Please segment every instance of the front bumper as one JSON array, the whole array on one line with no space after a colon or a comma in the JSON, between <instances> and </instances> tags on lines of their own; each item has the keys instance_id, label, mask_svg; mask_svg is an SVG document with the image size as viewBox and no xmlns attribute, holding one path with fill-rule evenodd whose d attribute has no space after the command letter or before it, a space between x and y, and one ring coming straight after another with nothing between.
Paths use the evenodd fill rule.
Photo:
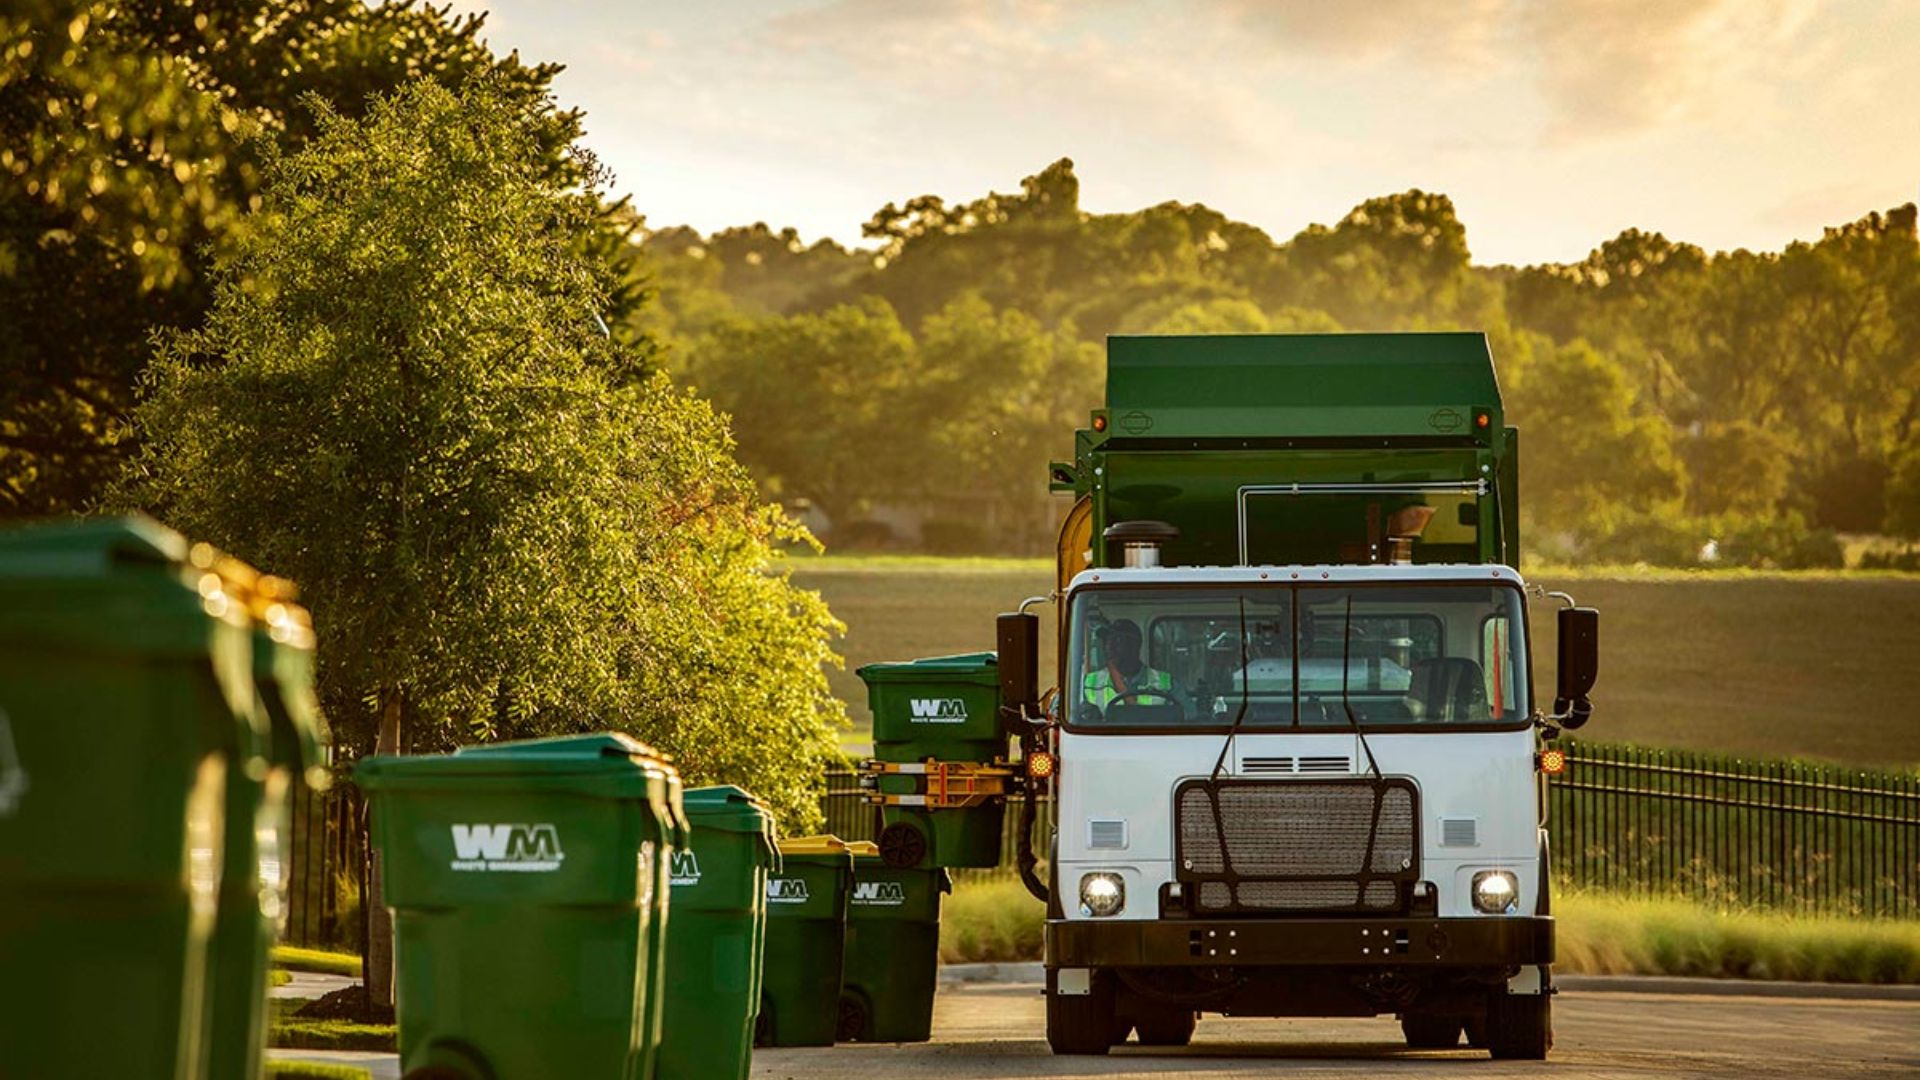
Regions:
<instances>
[{"instance_id":1,"label":"front bumper","mask_svg":"<svg viewBox=\"0 0 1920 1080\"><path fill-rule=\"evenodd\" d=\"M1317 966L1390 967L1407 965L1494 968L1551 963L1554 958L1554 923L1551 917L1487 916L1483 917L1421 918L1090 920L1048 920L1045 930L1045 963L1050 967Z\"/></svg>"}]
</instances>

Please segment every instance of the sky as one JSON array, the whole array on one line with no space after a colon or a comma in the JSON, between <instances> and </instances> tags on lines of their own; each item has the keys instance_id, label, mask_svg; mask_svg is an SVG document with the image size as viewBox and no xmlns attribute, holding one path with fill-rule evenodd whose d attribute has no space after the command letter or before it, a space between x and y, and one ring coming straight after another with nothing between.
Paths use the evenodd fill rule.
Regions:
<instances>
[{"instance_id":1,"label":"sky","mask_svg":"<svg viewBox=\"0 0 1920 1080\"><path fill-rule=\"evenodd\" d=\"M954 202L1008 190L1062 156L1074 159L1086 211L1128 211L1171 200L1203 203L1285 240L1312 222L1332 223L1365 198L1417 188L1452 196L1479 264L1576 261L1627 227L1654 230L1713 249L1771 249L1920 196L1920 2L1910 0L1171 0L455 0L457 10L489 12L483 35L496 51L568 66L554 86L562 104L586 110L586 142L653 227L687 224L704 231L759 221L850 244L879 207L930 192Z\"/></svg>"}]
</instances>

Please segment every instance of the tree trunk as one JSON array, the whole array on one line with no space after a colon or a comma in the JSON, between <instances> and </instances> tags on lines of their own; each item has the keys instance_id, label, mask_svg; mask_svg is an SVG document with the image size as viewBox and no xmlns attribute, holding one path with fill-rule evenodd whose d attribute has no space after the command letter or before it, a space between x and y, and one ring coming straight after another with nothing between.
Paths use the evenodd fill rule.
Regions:
<instances>
[{"instance_id":1,"label":"tree trunk","mask_svg":"<svg viewBox=\"0 0 1920 1080\"><path fill-rule=\"evenodd\" d=\"M363 899L367 914L367 936L364 961L364 983L370 1008L391 1007L394 1003L394 956L392 915L385 903L380 859L376 856L369 867L367 895ZM375 750L377 754L390 755L401 753L403 698L398 690L388 689L381 692L381 715Z\"/></svg>"}]
</instances>

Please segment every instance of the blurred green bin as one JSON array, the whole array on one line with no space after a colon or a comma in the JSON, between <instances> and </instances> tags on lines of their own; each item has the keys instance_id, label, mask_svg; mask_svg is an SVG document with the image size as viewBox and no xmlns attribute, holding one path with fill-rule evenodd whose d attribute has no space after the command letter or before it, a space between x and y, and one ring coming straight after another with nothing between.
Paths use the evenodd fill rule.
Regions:
<instances>
[{"instance_id":1,"label":"blurred green bin","mask_svg":"<svg viewBox=\"0 0 1920 1080\"><path fill-rule=\"evenodd\" d=\"M0 1014L0 1074L24 1077L157 1077L198 1080L205 1068L205 963L219 892L227 761L252 757L264 730L251 668L251 625L234 583L209 567L196 567L186 539L144 519L91 519L0 531L0 968L12 985Z\"/></svg>"},{"instance_id":2,"label":"blurred green bin","mask_svg":"<svg viewBox=\"0 0 1920 1080\"><path fill-rule=\"evenodd\" d=\"M767 919L763 990L756 1043L771 1046L826 1046L835 1043L853 858L850 845L831 835L780 840L781 869L766 885Z\"/></svg>"},{"instance_id":3,"label":"blurred green bin","mask_svg":"<svg viewBox=\"0 0 1920 1080\"><path fill-rule=\"evenodd\" d=\"M254 620L252 658L255 683L267 723L267 736L254 756L229 760L223 874L209 960L209 1079L214 1080L255 1080L262 1072L266 1034L270 951L286 916L290 797L300 783L319 790L329 785L323 750L324 728L313 683L311 618L294 602L292 585L280 579L253 575L249 569L217 559L213 563L247 584L247 607Z\"/></svg>"},{"instance_id":4,"label":"blurred green bin","mask_svg":"<svg viewBox=\"0 0 1920 1080\"><path fill-rule=\"evenodd\" d=\"M1006 753L1007 740L998 723L999 687L996 653L982 652L862 666L857 673L868 686L876 760L907 764L926 761L989 763ZM1005 804L996 802L961 810L889 806L884 809L880 845L887 863L902 867L992 867L1000 865ZM913 776L881 775L878 790L885 794L908 794L924 790L922 780Z\"/></svg>"},{"instance_id":5,"label":"blurred green bin","mask_svg":"<svg viewBox=\"0 0 1920 1080\"><path fill-rule=\"evenodd\" d=\"M853 886L849 903L838 1038L842 1041L883 1042L924 1042L930 1038L939 958L939 925L943 895L951 891L951 881L945 869L902 869L884 865L873 843L854 843Z\"/></svg>"},{"instance_id":6,"label":"blurred green bin","mask_svg":"<svg viewBox=\"0 0 1920 1080\"><path fill-rule=\"evenodd\" d=\"M373 757L359 764L354 777L369 794L375 843L382 862L386 903L395 911L396 1000L402 1070L478 1080L531 1080L552 1076L643 1080L660 1002L646 982L657 970L645 955L654 921L664 916L658 866L680 838L680 818L672 806L673 770L653 750L625 736L608 733L498 744L441 755Z\"/></svg>"},{"instance_id":7,"label":"blurred green bin","mask_svg":"<svg viewBox=\"0 0 1920 1080\"><path fill-rule=\"evenodd\" d=\"M736 786L688 789L683 799L691 831L691 849L675 857L671 875L671 917L667 929L667 962L673 973L665 1003L664 1034L656 1074L659 1080L743 1080L749 1071L762 983L762 961L767 923L766 886L769 875L780 867L773 815L756 798Z\"/></svg>"}]
</instances>

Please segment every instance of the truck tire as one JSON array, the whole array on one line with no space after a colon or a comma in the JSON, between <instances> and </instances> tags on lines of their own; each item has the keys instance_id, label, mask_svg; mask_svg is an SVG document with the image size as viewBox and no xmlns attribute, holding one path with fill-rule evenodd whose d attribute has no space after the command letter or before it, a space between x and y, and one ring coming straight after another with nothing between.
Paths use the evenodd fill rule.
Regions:
<instances>
[{"instance_id":1,"label":"truck tire","mask_svg":"<svg viewBox=\"0 0 1920 1080\"><path fill-rule=\"evenodd\" d=\"M1524 995L1495 991L1489 998L1485 1037L1490 1056L1497 1060L1544 1060L1552 1046L1551 995L1545 993Z\"/></svg>"},{"instance_id":2,"label":"truck tire","mask_svg":"<svg viewBox=\"0 0 1920 1080\"><path fill-rule=\"evenodd\" d=\"M1115 1031L1125 1040L1126 1032L1117 1017L1113 983L1108 973L1096 971L1092 973L1090 993L1083 995L1063 995L1056 992L1054 973L1049 970L1046 1019L1047 1042L1055 1055L1106 1055L1113 1044Z\"/></svg>"},{"instance_id":3,"label":"truck tire","mask_svg":"<svg viewBox=\"0 0 1920 1080\"><path fill-rule=\"evenodd\" d=\"M1144 1046L1167 1047L1183 1047L1190 1044L1195 1030L1197 1016L1192 1010L1175 1007L1153 1009L1137 1017L1134 1025L1140 1044Z\"/></svg>"},{"instance_id":4,"label":"truck tire","mask_svg":"<svg viewBox=\"0 0 1920 1080\"><path fill-rule=\"evenodd\" d=\"M1414 1049L1451 1049L1458 1045L1465 1026L1464 1018L1458 1016L1438 1015L1427 1013L1406 1013L1401 1016L1400 1024L1408 1047Z\"/></svg>"}]
</instances>

